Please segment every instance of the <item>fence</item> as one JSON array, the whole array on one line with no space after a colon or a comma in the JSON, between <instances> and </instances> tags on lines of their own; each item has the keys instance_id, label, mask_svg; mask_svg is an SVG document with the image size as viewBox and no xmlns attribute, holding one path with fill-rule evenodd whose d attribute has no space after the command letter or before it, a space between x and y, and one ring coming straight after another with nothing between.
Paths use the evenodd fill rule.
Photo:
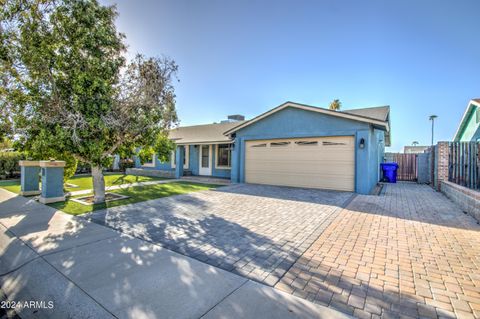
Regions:
<instances>
[{"instance_id":1,"label":"fence","mask_svg":"<svg viewBox=\"0 0 480 319\"><path fill-rule=\"evenodd\" d=\"M480 156L479 152L480 146L480 142L448 142L449 152L448 180L459 185L473 189L480 189Z\"/></svg>"},{"instance_id":2,"label":"fence","mask_svg":"<svg viewBox=\"0 0 480 319\"><path fill-rule=\"evenodd\" d=\"M393 162L396 162L399 166L397 173L397 179L403 181L417 181L417 154L393 153Z\"/></svg>"}]
</instances>

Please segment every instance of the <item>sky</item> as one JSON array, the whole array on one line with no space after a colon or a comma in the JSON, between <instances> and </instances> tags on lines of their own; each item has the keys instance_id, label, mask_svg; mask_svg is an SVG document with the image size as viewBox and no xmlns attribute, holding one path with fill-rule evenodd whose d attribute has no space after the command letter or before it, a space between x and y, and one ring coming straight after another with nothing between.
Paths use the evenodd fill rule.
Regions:
<instances>
[{"instance_id":1,"label":"sky","mask_svg":"<svg viewBox=\"0 0 480 319\"><path fill-rule=\"evenodd\" d=\"M378 0L258 1L202 0L188 1L180 0L162 1L100 0L104 5L116 4L119 15L116 22L118 29L126 35L129 57L141 53L147 56L169 56L179 65L178 80L176 84L177 106L181 126L219 122L231 114L244 114L247 120L287 101L325 107L334 99L340 99L343 109L349 109L387 105L391 106L391 123L392 145L387 151L399 151L416 140L422 145L429 145L431 138L431 123L428 118L433 114L438 116L435 125L435 141L452 139L469 99L480 97L480 25L478 21L479 0L413 0L392 1Z\"/></svg>"}]
</instances>

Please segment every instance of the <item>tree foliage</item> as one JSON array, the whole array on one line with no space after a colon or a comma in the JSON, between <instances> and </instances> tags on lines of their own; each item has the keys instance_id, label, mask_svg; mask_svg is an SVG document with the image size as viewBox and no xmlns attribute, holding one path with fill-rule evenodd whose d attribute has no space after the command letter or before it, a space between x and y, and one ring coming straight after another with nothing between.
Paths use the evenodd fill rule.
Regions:
<instances>
[{"instance_id":1,"label":"tree foliage","mask_svg":"<svg viewBox=\"0 0 480 319\"><path fill-rule=\"evenodd\" d=\"M340 110L341 106L341 103L339 99L335 99L330 103L329 108L330 110L334 110L336 111Z\"/></svg>"},{"instance_id":2,"label":"tree foliage","mask_svg":"<svg viewBox=\"0 0 480 319\"><path fill-rule=\"evenodd\" d=\"M0 41L2 84L0 99L6 113L13 122L14 132L26 150L33 150L37 144L57 155L68 154L92 166L96 202L104 200L104 188L101 167L108 165L112 154L124 150L153 145L160 134L164 134L177 120L173 82L178 68L174 61L164 57L150 59L138 54L128 65L124 57L125 50L124 35L117 32L114 22L117 15L116 7L99 5L96 0L7 0L0 10L1 32Z\"/></svg>"}]
</instances>

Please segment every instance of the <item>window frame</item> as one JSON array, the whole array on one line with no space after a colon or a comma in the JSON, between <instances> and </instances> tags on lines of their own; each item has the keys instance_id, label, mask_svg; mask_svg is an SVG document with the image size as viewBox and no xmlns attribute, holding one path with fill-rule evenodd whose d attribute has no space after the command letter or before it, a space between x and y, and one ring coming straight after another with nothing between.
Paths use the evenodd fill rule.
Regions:
<instances>
[{"instance_id":1,"label":"window frame","mask_svg":"<svg viewBox=\"0 0 480 319\"><path fill-rule=\"evenodd\" d=\"M215 148L215 168L222 169L231 169L232 162L232 158L233 144L231 143L224 143L220 144L217 144ZM224 165L220 165L219 162L220 157L219 155L220 149L220 145L226 145L228 146L227 151L229 152L228 161L230 165L228 166Z\"/></svg>"},{"instance_id":2,"label":"window frame","mask_svg":"<svg viewBox=\"0 0 480 319\"><path fill-rule=\"evenodd\" d=\"M154 154L152 156L152 161L150 162L146 162L142 164L142 167L148 167L150 168L155 167L157 156L158 155Z\"/></svg>"}]
</instances>

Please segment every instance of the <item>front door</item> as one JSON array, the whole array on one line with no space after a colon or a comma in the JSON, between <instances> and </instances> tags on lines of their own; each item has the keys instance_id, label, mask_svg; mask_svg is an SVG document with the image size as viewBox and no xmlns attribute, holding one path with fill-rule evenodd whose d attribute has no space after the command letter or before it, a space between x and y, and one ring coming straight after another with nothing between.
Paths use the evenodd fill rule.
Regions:
<instances>
[{"instance_id":1,"label":"front door","mask_svg":"<svg viewBox=\"0 0 480 319\"><path fill-rule=\"evenodd\" d=\"M200 160L199 167L200 167L199 171L199 175L202 175L211 176L212 172L211 163L211 145L201 145L200 148Z\"/></svg>"}]
</instances>

